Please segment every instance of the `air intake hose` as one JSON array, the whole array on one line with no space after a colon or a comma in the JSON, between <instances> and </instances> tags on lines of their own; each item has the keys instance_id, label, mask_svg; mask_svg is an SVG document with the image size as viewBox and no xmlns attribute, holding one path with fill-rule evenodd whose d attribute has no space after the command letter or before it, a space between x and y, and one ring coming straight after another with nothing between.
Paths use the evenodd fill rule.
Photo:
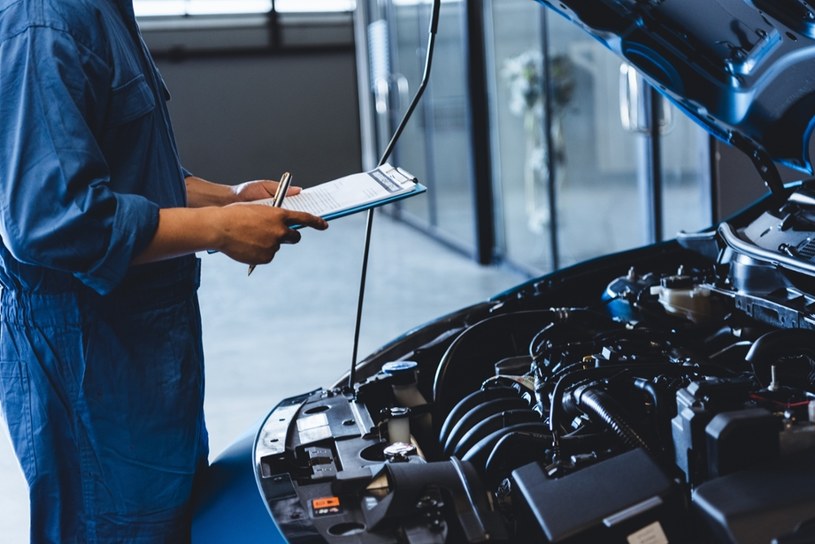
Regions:
<instances>
[{"instance_id":1,"label":"air intake hose","mask_svg":"<svg viewBox=\"0 0 815 544\"><path fill-rule=\"evenodd\" d=\"M650 447L634 428L629 424L623 415L623 411L616 401L599 388L593 387L587 387L575 393L575 399L578 407L591 418L602 423L618 436L624 444L632 448L642 448L650 452Z\"/></svg>"}]
</instances>

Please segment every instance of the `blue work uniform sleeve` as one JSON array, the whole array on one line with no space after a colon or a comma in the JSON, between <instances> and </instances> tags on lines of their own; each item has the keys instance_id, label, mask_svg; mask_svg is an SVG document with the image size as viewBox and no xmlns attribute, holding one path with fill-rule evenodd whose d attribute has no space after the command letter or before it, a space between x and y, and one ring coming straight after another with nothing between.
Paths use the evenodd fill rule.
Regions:
<instances>
[{"instance_id":1,"label":"blue work uniform sleeve","mask_svg":"<svg viewBox=\"0 0 815 544\"><path fill-rule=\"evenodd\" d=\"M43 27L32 27L0 44L0 62L3 67L0 77L0 131L4 132L0 155L2 178L0 190L0 235L11 254L22 263L68 272L98 293L108 293L121 281L135 256L149 244L158 226L159 206L142 196L111 190L111 173L99 143L103 140L110 93L111 69L105 60L65 32Z\"/></svg>"}]
</instances>

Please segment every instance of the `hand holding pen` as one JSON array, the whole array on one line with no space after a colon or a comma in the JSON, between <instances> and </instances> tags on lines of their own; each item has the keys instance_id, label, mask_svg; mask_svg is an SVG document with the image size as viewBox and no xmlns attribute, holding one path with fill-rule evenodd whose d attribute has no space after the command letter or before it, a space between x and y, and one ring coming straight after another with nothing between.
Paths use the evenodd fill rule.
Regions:
<instances>
[{"instance_id":1,"label":"hand holding pen","mask_svg":"<svg viewBox=\"0 0 815 544\"><path fill-rule=\"evenodd\" d=\"M290 186L292 177L289 172L285 172L281 177L273 200L272 207L281 207L286 194ZM253 264L249 266L247 275L250 276L257 265Z\"/></svg>"}]
</instances>

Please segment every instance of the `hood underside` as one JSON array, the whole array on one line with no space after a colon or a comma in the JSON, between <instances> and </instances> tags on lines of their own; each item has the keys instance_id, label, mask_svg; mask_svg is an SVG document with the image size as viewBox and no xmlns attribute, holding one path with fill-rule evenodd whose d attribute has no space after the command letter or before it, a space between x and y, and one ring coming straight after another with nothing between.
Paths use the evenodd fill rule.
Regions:
<instances>
[{"instance_id":1,"label":"hood underside","mask_svg":"<svg viewBox=\"0 0 815 544\"><path fill-rule=\"evenodd\" d=\"M810 174L813 170L808 151L808 143L815 111L815 0L537 0L577 24L637 69L660 91L713 135L746 151L766 152L772 160Z\"/></svg>"}]
</instances>

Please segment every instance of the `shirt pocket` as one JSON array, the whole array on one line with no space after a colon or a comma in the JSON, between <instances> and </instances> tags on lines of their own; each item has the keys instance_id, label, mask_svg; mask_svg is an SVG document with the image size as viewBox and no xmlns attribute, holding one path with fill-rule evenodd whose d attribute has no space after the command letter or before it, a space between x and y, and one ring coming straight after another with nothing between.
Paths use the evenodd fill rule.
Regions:
<instances>
[{"instance_id":1,"label":"shirt pocket","mask_svg":"<svg viewBox=\"0 0 815 544\"><path fill-rule=\"evenodd\" d=\"M110 129L133 121L152 112L156 106L155 98L143 74L139 74L128 82L113 89L112 92L105 126Z\"/></svg>"}]
</instances>

